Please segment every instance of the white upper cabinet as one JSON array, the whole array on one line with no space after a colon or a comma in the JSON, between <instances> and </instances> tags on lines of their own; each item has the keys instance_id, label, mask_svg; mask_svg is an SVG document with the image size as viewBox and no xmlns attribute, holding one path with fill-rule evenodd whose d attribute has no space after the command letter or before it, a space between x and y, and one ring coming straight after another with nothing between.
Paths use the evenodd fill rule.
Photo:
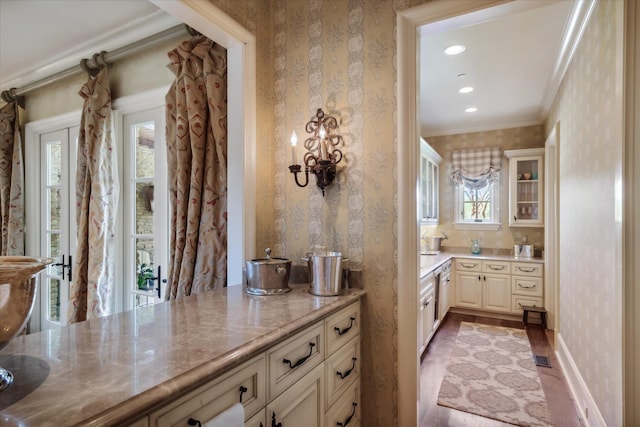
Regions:
<instances>
[{"instance_id":1,"label":"white upper cabinet","mask_svg":"<svg viewBox=\"0 0 640 427\"><path fill-rule=\"evenodd\" d=\"M420 195L419 200L420 218L422 223L434 224L438 224L439 206L438 197L439 199L439 168L442 158L425 140L421 138L420 175Z\"/></svg>"},{"instance_id":2,"label":"white upper cabinet","mask_svg":"<svg viewBox=\"0 0 640 427\"><path fill-rule=\"evenodd\" d=\"M504 153L509 160L509 225L513 227L540 227L544 226L543 214L544 210L543 204L544 200L543 194L544 184L544 148L536 148L533 149L509 150Z\"/></svg>"}]
</instances>

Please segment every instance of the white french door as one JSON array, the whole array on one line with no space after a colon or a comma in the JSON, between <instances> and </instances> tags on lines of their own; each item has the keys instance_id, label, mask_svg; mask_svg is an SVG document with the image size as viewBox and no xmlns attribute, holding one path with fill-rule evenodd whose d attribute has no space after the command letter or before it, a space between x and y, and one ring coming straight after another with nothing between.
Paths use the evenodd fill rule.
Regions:
<instances>
[{"instance_id":1,"label":"white french door","mask_svg":"<svg viewBox=\"0 0 640 427\"><path fill-rule=\"evenodd\" d=\"M159 302L164 299L169 234L168 177L166 171L166 152L164 134L164 96L150 95L120 101L120 110L115 109L113 135L117 142L120 197L117 217L116 256L115 260L116 284L114 303L114 312L131 309ZM32 316L31 331L56 328L66 324L70 282L73 276L73 264L75 256L77 234L75 200L78 126L80 111L53 118L29 123L26 127L25 152L27 255L48 256L56 261L39 275L39 294Z\"/></svg>"},{"instance_id":2,"label":"white french door","mask_svg":"<svg viewBox=\"0 0 640 427\"><path fill-rule=\"evenodd\" d=\"M121 188L124 198L124 261L124 278L123 282L124 300L124 309L131 309L156 303L164 300L168 260L168 237L169 233L168 216L168 178L166 170L166 152L164 134L164 112L162 107L122 115L123 145L123 173L124 179Z\"/></svg>"},{"instance_id":3,"label":"white french door","mask_svg":"<svg viewBox=\"0 0 640 427\"><path fill-rule=\"evenodd\" d=\"M73 272L73 259L76 248L75 185L75 168L77 153L78 126L41 134L39 144L41 166L39 199L40 229L40 254L54 259L54 263L48 267L40 277L40 297L41 329L50 329L59 327L67 323L67 314L69 290Z\"/></svg>"}]
</instances>

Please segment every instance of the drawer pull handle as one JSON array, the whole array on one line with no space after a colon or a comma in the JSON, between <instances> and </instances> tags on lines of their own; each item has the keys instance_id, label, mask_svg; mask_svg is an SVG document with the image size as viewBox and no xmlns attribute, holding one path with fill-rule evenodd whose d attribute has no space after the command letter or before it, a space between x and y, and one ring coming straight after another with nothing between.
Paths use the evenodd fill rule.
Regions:
<instances>
[{"instance_id":1,"label":"drawer pull handle","mask_svg":"<svg viewBox=\"0 0 640 427\"><path fill-rule=\"evenodd\" d=\"M500 270L504 270L505 266L504 265L500 266L496 266L489 264L488 263L488 267L493 270L499 271Z\"/></svg>"},{"instance_id":2,"label":"drawer pull handle","mask_svg":"<svg viewBox=\"0 0 640 427\"><path fill-rule=\"evenodd\" d=\"M344 374L338 371L337 370L336 375L340 377L340 379L344 379L349 376L355 367L355 364L358 358L354 357L352 359L352 367L345 372Z\"/></svg>"},{"instance_id":3,"label":"drawer pull handle","mask_svg":"<svg viewBox=\"0 0 640 427\"><path fill-rule=\"evenodd\" d=\"M470 264L460 263L462 267L467 268L474 268L478 265L476 263L472 264Z\"/></svg>"},{"instance_id":4,"label":"drawer pull handle","mask_svg":"<svg viewBox=\"0 0 640 427\"><path fill-rule=\"evenodd\" d=\"M523 286L522 284L518 284L519 287L521 288L528 289L535 288L535 285L529 286Z\"/></svg>"},{"instance_id":5,"label":"drawer pull handle","mask_svg":"<svg viewBox=\"0 0 640 427\"><path fill-rule=\"evenodd\" d=\"M530 273L535 272L536 270L536 268L526 269L521 267L517 267L517 269L523 272Z\"/></svg>"},{"instance_id":6,"label":"drawer pull handle","mask_svg":"<svg viewBox=\"0 0 640 427\"><path fill-rule=\"evenodd\" d=\"M356 317L350 317L350 323L348 327L342 330L338 327L334 327L334 329L338 334L340 336L347 333L352 327L356 319L354 318Z\"/></svg>"},{"instance_id":7,"label":"drawer pull handle","mask_svg":"<svg viewBox=\"0 0 640 427\"><path fill-rule=\"evenodd\" d=\"M247 387L243 386L240 386L239 390L240 392L239 403L242 403L243 394L248 391Z\"/></svg>"},{"instance_id":8,"label":"drawer pull handle","mask_svg":"<svg viewBox=\"0 0 640 427\"><path fill-rule=\"evenodd\" d=\"M354 402L352 403L353 407L352 412L350 416L343 422L345 423L338 422L335 424L339 427L345 427L350 423L352 419L355 414L357 403Z\"/></svg>"},{"instance_id":9,"label":"drawer pull handle","mask_svg":"<svg viewBox=\"0 0 640 427\"><path fill-rule=\"evenodd\" d=\"M283 359L283 363L285 364L289 364L290 369L293 369L301 365L310 357L311 357L315 343L311 342L310 344L309 342L309 353L307 356L303 357L300 359L294 364L288 359Z\"/></svg>"},{"instance_id":10,"label":"drawer pull handle","mask_svg":"<svg viewBox=\"0 0 640 427\"><path fill-rule=\"evenodd\" d=\"M200 421L193 418L189 418L187 422L189 424L187 425L201 427L201 423Z\"/></svg>"},{"instance_id":11,"label":"drawer pull handle","mask_svg":"<svg viewBox=\"0 0 640 427\"><path fill-rule=\"evenodd\" d=\"M272 421L271 426L274 427L282 427L282 423L276 423L276 416L274 411L272 414Z\"/></svg>"}]
</instances>

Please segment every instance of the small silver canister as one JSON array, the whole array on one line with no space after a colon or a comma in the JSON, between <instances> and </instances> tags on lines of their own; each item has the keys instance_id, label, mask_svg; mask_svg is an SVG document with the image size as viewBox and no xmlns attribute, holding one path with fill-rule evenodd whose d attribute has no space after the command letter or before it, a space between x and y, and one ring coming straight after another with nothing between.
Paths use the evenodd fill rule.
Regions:
<instances>
[{"instance_id":1,"label":"small silver canister","mask_svg":"<svg viewBox=\"0 0 640 427\"><path fill-rule=\"evenodd\" d=\"M247 287L245 291L250 294L255 295L277 295L285 293L291 290L288 285L291 266L291 260L283 258L274 258L270 257L270 249L266 249L267 258L255 259L245 262L246 266Z\"/></svg>"},{"instance_id":2,"label":"small silver canister","mask_svg":"<svg viewBox=\"0 0 640 427\"><path fill-rule=\"evenodd\" d=\"M310 252L303 260L307 261L309 270L310 286L310 293L317 296L333 296L341 294L342 271L342 263L349 260L343 257L340 252L319 251L321 252Z\"/></svg>"}]
</instances>

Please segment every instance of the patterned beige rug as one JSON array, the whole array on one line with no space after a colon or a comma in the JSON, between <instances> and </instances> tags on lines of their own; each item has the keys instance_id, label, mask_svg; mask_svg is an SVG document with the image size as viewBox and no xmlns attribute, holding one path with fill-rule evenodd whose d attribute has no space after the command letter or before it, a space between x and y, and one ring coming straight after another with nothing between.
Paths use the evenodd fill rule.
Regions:
<instances>
[{"instance_id":1,"label":"patterned beige rug","mask_svg":"<svg viewBox=\"0 0 640 427\"><path fill-rule=\"evenodd\" d=\"M551 419L544 393L537 372L528 338L524 330L462 322L439 393L437 404L519 426L552 426Z\"/></svg>"}]
</instances>

